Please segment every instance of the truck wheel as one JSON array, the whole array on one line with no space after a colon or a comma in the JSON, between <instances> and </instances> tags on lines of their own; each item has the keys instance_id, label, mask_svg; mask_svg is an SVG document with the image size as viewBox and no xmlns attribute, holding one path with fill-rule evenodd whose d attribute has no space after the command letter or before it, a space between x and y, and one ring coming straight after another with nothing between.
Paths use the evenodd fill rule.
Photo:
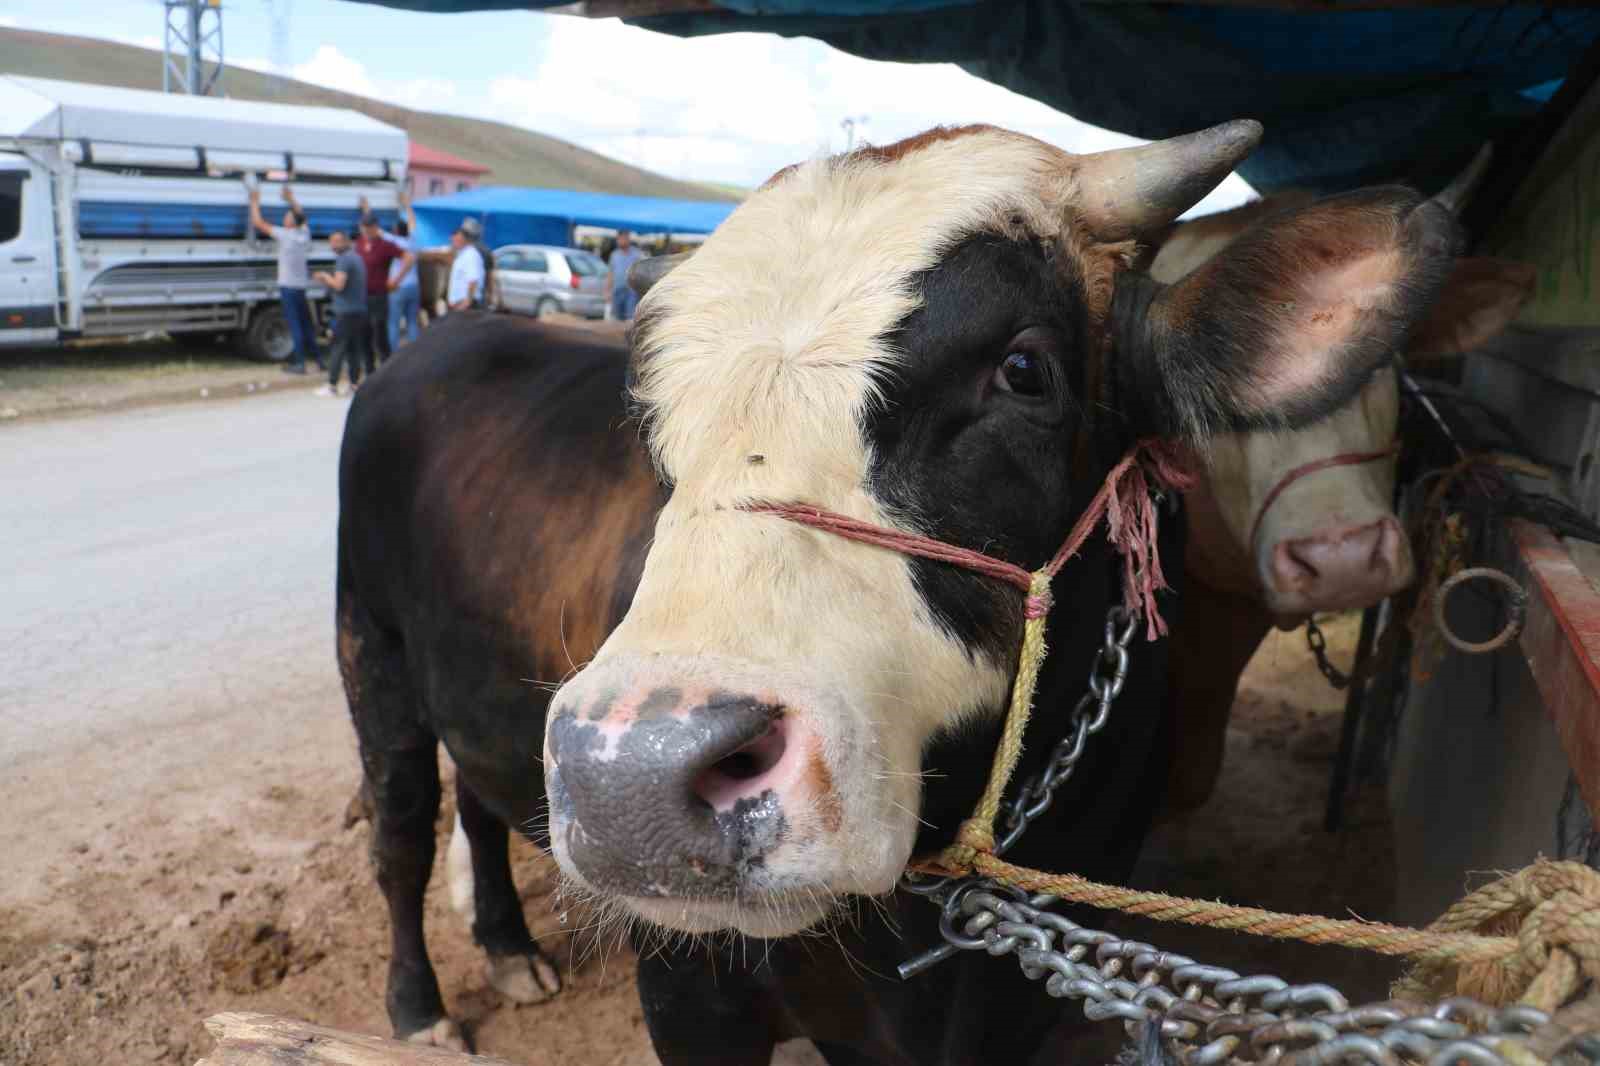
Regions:
<instances>
[{"instance_id":1,"label":"truck wheel","mask_svg":"<svg viewBox=\"0 0 1600 1066\"><path fill-rule=\"evenodd\" d=\"M246 357L255 361L283 363L292 356L294 349L293 337L280 304L263 306L255 312L243 334L243 351Z\"/></svg>"},{"instance_id":2,"label":"truck wheel","mask_svg":"<svg viewBox=\"0 0 1600 1066\"><path fill-rule=\"evenodd\" d=\"M559 311L559 305L557 301L549 297L545 297L538 302L536 309L536 317L540 319L545 319L549 318L554 314Z\"/></svg>"}]
</instances>

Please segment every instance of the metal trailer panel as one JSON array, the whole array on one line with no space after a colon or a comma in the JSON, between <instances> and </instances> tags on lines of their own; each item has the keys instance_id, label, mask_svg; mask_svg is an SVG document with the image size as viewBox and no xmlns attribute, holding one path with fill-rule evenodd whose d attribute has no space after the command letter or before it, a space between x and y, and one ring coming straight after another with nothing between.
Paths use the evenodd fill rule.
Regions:
<instances>
[{"instance_id":1,"label":"metal trailer panel","mask_svg":"<svg viewBox=\"0 0 1600 1066\"><path fill-rule=\"evenodd\" d=\"M408 155L406 133L351 110L254 102L144 91L0 74L0 137L47 141L102 141L120 144L245 151L270 149L299 154L387 161L398 176Z\"/></svg>"},{"instance_id":2,"label":"metal trailer panel","mask_svg":"<svg viewBox=\"0 0 1600 1066\"><path fill-rule=\"evenodd\" d=\"M77 167L77 233L82 241L118 239L246 239L248 231L248 191L242 181L232 178L129 175L86 167ZM398 218L396 185L391 182L332 184L310 180L293 182L294 193L306 211L314 239L324 239L335 230L353 231L358 221L360 197L365 196L385 227L391 227ZM262 183L262 212L267 221L278 224L285 209L280 182Z\"/></svg>"}]
</instances>

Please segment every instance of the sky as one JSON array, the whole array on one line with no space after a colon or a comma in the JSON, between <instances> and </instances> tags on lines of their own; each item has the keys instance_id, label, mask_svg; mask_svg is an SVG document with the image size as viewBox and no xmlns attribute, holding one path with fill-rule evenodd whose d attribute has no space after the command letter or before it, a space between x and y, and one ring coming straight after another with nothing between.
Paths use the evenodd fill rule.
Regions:
<instances>
[{"instance_id":1,"label":"sky","mask_svg":"<svg viewBox=\"0 0 1600 1066\"><path fill-rule=\"evenodd\" d=\"M814 41L744 33L684 40L602 20L526 12L426 15L337 0L224 0L225 61L417 108L498 120L537 130L674 178L755 186L789 163L845 147L844 119L857 119L857 139L886 144L938 124L988 122L1031 134L1070 151L1094 151L1138 142L1097 128L944 64L895 64L858 59ZM0 25L97 37L160 49L163 19L161 0L0 0ZM1199 210L1216 210L1247 199L1250 187L1234 175ZM273 14L287 10L286 32L275 36Z\"/></svg>"}]
</instances>

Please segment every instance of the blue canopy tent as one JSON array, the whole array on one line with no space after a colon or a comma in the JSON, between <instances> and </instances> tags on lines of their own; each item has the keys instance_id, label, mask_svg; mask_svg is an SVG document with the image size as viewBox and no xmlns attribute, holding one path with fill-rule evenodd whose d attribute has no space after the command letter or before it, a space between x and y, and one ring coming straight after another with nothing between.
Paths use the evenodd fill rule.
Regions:
<instances>
[{"instance_id":1,"label":"blue canopy tent","mask_svg":"<svg viewBox=\"0 0 1600 1066\"><path fill-rule=\"evenodd\" d=\"M444 243L465 217L475 218L482 224L485 244L492 248L514 243L570 245L574 226L582 225L647 233L703 234L711 232L738 205L730 202L673 200L553 189L485 187L419 201L415 204L420 242L425 247Z\"/></svg>"},{"instance_id":2,"label":"blue canopy tent","mask_svg":"<svg viewBox=\"0 0 1600 1066\"><path fill-rule=\"evenodd\" d=\"M972 73L1101 127L1146 138L1168 137L1234 118L1259 118L1268 131L1262 147L1240 168L1243 176L1263 192L1291 185L1331 191L1398 179L1429 189L1441 187L1483 144L1521 129L1600 35L1600 10L1561 0L1548 4L1447 0L1213 0L1201 3L1158 3L1130 0L588 0L579 9L591 16L616 15L645 28L682 36L747 31L814 37L854 55L883 60L956 63ZM566 0L367 0L393 7L435 12L552 7Z\"/></svg>"}]
</instances>

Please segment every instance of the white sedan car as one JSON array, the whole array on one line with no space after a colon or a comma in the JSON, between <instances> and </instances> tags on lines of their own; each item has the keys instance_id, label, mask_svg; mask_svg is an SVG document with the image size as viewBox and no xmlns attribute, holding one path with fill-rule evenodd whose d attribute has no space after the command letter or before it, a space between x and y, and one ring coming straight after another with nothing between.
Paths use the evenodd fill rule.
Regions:
<instances>
[{"instance_id":1,"label":"white sedan car","mask_svg":"<svg viewBox=\"0 0 1600 1066\"><path fill-rule=\"evenodd\" d=\"M605 310L605 265L598 257L580 249L541 245L508 245L493 251L497 294L496 306L501 310L543 317L559 312L595 319L602 318Z\"/></svg>"}]
</instances>

